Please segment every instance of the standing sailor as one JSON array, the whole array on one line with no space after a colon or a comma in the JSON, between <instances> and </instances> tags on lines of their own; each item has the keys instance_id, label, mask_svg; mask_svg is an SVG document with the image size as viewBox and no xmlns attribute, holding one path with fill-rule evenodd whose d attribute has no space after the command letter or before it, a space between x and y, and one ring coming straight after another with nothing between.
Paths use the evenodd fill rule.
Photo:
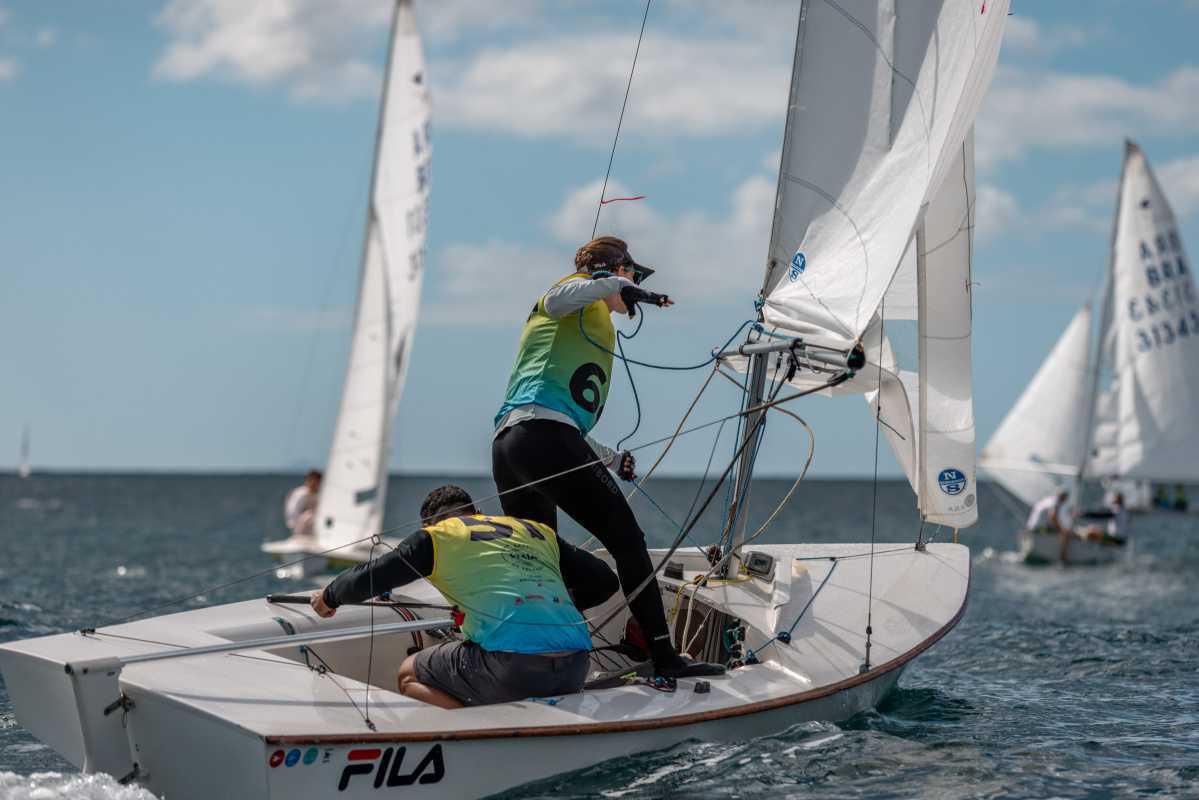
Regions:
<instances>
[{"instance_id":1,"label":"standing sailor","mask_svg":"<svg viewBox=\"0 0 1199 800\"><path fill-rule=\"evenodd\" d=\"M635 479L632 453L616 453L586 438L602 413L610 385L616 336L610 313L636 313L630 306L643 301L662 307L674 304L667 296L642 291L637 285L654 271L634 262L623 239L603 235L580 248L575 255L575 272L557 282L536 303L526 320L504 402L495 418L496 431L492 445L493 475L505 515L537 521L557 530L557 508L561 508L599 540L613 557L622 588L630 598L629 607L647 640L656 675L667 678L720 674L722 666L684 661L673 646L645 538L626 499L605 467L613 468L623 480Z\"/></svg>"}]
</instances>

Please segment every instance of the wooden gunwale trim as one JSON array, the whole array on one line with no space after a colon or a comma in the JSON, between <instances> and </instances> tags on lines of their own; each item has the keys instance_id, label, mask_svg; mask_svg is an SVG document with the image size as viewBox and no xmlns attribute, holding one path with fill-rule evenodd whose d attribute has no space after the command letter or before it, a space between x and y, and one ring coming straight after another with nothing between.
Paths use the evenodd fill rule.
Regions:
<instances>
[{"instance_id":1,"label":"wooden gunwale trim","mask_svg":"<svg viewBox=\"0 0 1199 800\"><path fill-rule=\"evenodd\" d=\"M733 707L653 719L613 722L527 727L494 728L452 731L311 735L274 735L264 737L267 745L338 745L392 742L398 743L471 740L499 738L588 735L635 732L670 727L678 727L753 714L820 699L874 680L903 666L929 649L958 624L967 609L972 575L971 571L962 605L950 621L909 651L867 672L816 689Z\"/></svg>"}]
</instances>

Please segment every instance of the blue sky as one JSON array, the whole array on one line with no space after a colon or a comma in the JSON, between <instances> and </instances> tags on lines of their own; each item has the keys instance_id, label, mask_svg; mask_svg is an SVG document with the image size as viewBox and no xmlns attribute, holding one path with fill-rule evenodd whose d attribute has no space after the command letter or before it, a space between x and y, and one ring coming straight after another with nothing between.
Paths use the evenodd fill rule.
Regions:
<instances>
[{"instance_id":1,"label":"blue sky","mask_svg":"<svg viewBox=\"0 0 1199 800\"><path fill-rule=\"evenodd\" d=\"M389 5L385 0L178 1L110 3L0 0L0 358L6 379L0 397L0 465L15 463L22 425L32 426L35 466L60 469L272 470L324 463L344 369ZM587 237L641 15L641 2L456 1L418 4L435 104L431 229L422 316L395 435L395 470L486 472L489 434L527 307ZM1199 242L1199 68L1192 53L1199 8L1195 2L1014 2L1000 68L978 123L979 210L975 262L975 387L979 442L984 442L1102 274L1123 136L1143 145L1181 219L1184 241ZM766 249L794 28L793 4L655 0L613 173L615 190L648 195L646 201L604 211L600 229L627 235L635 257L659 268L653 287L676 296L678 306L651 314L629 355L669 363L697 362L751 314ZM872 467L874 428L860 398L816 399L800 409L817 431L815 475L865 475ZM645 416L634 443L669 433L703 376L639 371L634 373ZM802 463L806 439L778 424L762 457L763 472L788 475ZM628 378L620 376L597 434L614 443L633 427ZM681 442L662 469L678 474L701 471L713 438L699 433ZM697 421L728 413L735 395L722 389L694 413ZM884 453L884 473L899 470Z\"/></svg>"}]
</instances>

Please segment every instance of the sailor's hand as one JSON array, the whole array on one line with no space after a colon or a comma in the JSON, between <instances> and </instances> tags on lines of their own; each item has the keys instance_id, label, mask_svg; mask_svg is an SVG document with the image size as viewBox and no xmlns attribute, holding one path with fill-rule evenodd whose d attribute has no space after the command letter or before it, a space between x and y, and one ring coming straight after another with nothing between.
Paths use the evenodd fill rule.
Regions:
<instances>
[{"instance_id":1,"label":"sailor's hand","mask_svg":"<svg viewBox=\"0 0 1199 800\"><path fill-rule=\"evenodd\" d=\"M619 456L618 467L616 471L617 476L625 481L630 482L636 479L635 469L636 465L635 459L632 453L628 451L623 451Z\"/></svg>"},{"instance_id":2,"label":"sailor's hand","mask_svg":"<svg viewBox=\"0 0 1199 800\"><path fill-rule=\"evenodd\" d=\"M336 609L328 605L324 599L324 589L312 595L310 604L314 611L322 618L328 618L334 616Z\"/></svg>"}]
</instances>

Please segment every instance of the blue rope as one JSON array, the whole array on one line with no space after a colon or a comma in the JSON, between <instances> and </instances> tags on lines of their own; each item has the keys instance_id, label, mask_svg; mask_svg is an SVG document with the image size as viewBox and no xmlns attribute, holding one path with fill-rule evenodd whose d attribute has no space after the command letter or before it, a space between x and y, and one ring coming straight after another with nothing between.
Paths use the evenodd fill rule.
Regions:
<instances>
[{"instance_id":1,"label":"blue rope","mask_svg":"<svg viewBox=\"0 0 1199 800\"><path fill-rule=\"evenodd\" d=\"M779 641L785 644L790 644L793 632L809 609L832 575L839 563L834 556L830 569L818 587L789 628L784 631L780 631L773 637L756 650L748 650L746 656L746 662L751 664L759 663L758 655L775 642Z\"/></svg>"},{"instance_id":2,"label":"blue rope","mask_svg":"<svg viewBox=\"0 0 1199 800\"><path fill-rule=\"evenodd\" d=\"M703 368L715 362L719 354L730 344L748 327L756 323L752 320L746 320L726 341L720 348L714 349L706 360L694 365L660 365L628 358L621 354L607 348L590 337L583 326L582 312L579 312L579 328L582 335L593 346L605 353L619 359L627 365L632 364L649 368L667 371L691 371Z\"/></svg>"}]
</instances>

